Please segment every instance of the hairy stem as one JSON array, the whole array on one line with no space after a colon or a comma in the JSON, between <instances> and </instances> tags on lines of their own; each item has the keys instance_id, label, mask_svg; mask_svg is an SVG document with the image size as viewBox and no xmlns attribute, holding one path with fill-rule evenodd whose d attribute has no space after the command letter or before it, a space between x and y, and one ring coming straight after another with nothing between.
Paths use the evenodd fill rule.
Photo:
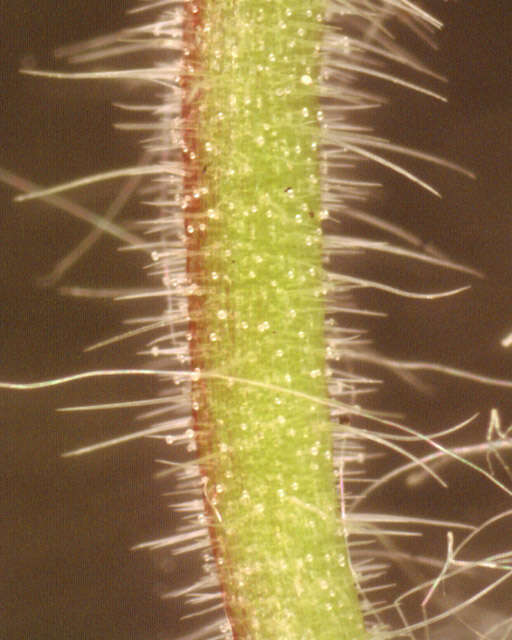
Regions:
<instances>
[{"instance_id":1,"label":"hairy stem","mask_svg":"<svg viewBox=\"0 0 512 640\"><path fill-rule=\"evenodd\" d=\"M310 3L246 0L239 2L204 2L186 6L185 47L184 137L186 225L189 275L196 289L190 300L192 370L258 381L263 387L248 387L214 379L199 380L194 387L195 416L215 555L227 611L236 638L364 638L365 633L341 527L333 478L332 433L328 408L300 397L300 392L326 399L324 316L325 311L320 220L321 206L319 159L320 122L319 91L320 49L325 3L321 0Z\"/></svg>"}]
</instances>

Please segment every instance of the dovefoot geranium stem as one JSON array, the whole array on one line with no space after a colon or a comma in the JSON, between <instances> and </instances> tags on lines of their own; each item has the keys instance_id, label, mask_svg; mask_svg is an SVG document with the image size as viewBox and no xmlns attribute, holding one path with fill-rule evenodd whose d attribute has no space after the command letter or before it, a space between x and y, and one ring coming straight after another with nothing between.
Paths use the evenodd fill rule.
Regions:
<instances>
[{"instance_id":1,"label":"dovefoot geranium stem","mask_svg":"<svg viewBox=\"0 0 512 640\"><path fill-rule=\"evenodd\" d=\"M403 376L424 369L490 384L494 379L435 364L387 359L366 346L365 330L340 324L344 314L382 314L352 305L351 290L366 287L420 301L457 294L467 289L408 291L384 282L346 274L349 256L370 251L469 273L474 271L430 251L419 251L420 239L360 208L377 185L359 173L359 162L372 160L437 195L436 189L392 158L403 155L462 171L453 164L374 136L363 117L383 102L360 78L442 98L410 78L432 73L400 45L401 31L417 34L428 43L441 22L408 0L146 0L132 12L151 16L145 24L73 47L69 61L93 63L126 54L155 55L147 67L67 73L28 71L34 75L79 79L129 79L142 94L140 104L118 105L150 121L125 123L125 128L150 131L140 165L105 172L41 190L0 169L0 179L26 192L18 200L41 198L98 227L56 269L59 278L104 230L153 259L148 273L157 280L154 287L111 293L140 305L136 328L94 346L103 346L145 333L153 366L144 369L96 370L36 384L0 383L0 388L36 389L87 377L122 375L155 376L166 396L93 407L150 406L151 427L68 453L76 455L144 436L160 437L186 455L184 460L163 461L175 476L173 507L182 519L167 537L137 545L152 548L168 547L187 572L200 559L200 577L189 576L188 587L174 586L165 596L184 598L195 627L183 640L357 640L409 637L459 612L460 604L433 614L426 609L441 593L440 585L462 571L453 561L494 519L475 528L468 524L402 515L365 512L362 505L415 467L447 487L431 461L456 459L510 495L512 491L490 473L436 442L474 419L428 434L353 404L360 393L369 393L376 381L366 375L366 365L383 367ZM413 536L418 526L447 530L448 560L431 564L436 577L421 576L430 559L401 551L393 538ZM127 181L103 218L56 194L123 176ZM114 219L143 176L153 176L145 186L141 218L128 231ZM378 583L388 563L397 566L403 561L420 584L412 588ZM366 464L385 449L400 466L368 478ZM350 220L363 229L361 238L345 234ZM147 299L165 301L147 314L143 310ZM415 454L416 444L430 445L435 453ZM453 531L471 531L455 548ZM493 417L500 448L507 436ZM365 231L374 228L384 240L366 239ZM356 425L345 422L349 414L365 419ZM380 600L381 588L400 593ZM396 40L387 26L390 18L398 28ZM481 565L464 562L468 572Z\"/></svg>"},{"instance_id":2,"label":"dovefoot geranium stem","mask_svg":"<svg viewBox=\"0 0 512 640\"><path fill-rule=\"evenodd\" d=\"M319 100L319 81L325 1L200 0L185 4L182 117L185 178L183 195L189 287L189 338L192 369L200 374L192 389L194 421L215 563L230 624L235 638L277 640L334 638L353 640L366 637L342 531L333 470L332 428L328 407L311 398L327 399L325 324L325 280L322 262L320 149L322 116Z\"/></svg>"}]
</instances>

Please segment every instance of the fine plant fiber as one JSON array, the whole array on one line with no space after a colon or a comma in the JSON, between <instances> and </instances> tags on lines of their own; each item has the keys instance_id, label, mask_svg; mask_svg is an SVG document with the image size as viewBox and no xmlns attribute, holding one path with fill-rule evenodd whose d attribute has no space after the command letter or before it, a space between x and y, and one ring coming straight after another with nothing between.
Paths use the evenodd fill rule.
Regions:
<instances>
[{"instance_id":1,"label":"fine plant fiber","mask_svg":"<svg viewBox=\"0 0 512 640\"><path fill-rule=\"evenodd\" d=\"M444 102L442 79L403 45L413 39L425 50L439 37L440 21L417 4L402 0L286 2L259 0L204 2L149 2L133 8L132 28L58 51L60 70L54 73L25 64L23 70L35 82L104 83L122 81L128 88L121 127L141 137L145 155L107 170L40 188L3 169L0 178L20 192L17 201L39 200L88 222L91 228L43 280L71 298L109 298L137 309L123 331L102 333L89 346L100 363L77 375L64 373L41 383L1 384L13 390L56 386L81 380L131 379L131 398L103 396L60 406L73 420L88 411L143 410L142 424L78 444L64 455L71 458L147 436L173 450L158 456L178 524L154 539L147 535L135 547L192 567L189 580L160 589L164 597L185 603L183 638L335 638L437 638L450 623L450 633L493 640L511 635L511 621L494 603L510 588L510 547L500 535L510 522L509 426L493 403L474 411L448 412L427 428L412 422L401 406L375 399L405 385L437 406L442 396L433 389L454 379L462 390L482 385L507 391L512 385L506 372L480 373L481 367L459 366L447 359L384 357L365 331L382 317L382 300L391 295L409 310L466 297L483 275L467 258L428 245L404 227L371 213L381 182L392 175L434 201L442 191L431 176L447 172L471 181L472 172L438 156L386 140L371 121L392 91L434 104ZM69 276L106 235L121 243L126 259L140 254L149 279L134 286L77 286ZM472 514L434 510L453 490L454 478L483 486L501 507ZM142 365L105 366L104 349L126 349L131 340L139 345ZM83 206L80 193L107 184L120 184L108 206ZM401 487L404 503L379 508L380 497ZM130 220L125 209L130 201L141 202ZM145 378L152 384L146 396L136 392ZM464 435L479 425L480 439ZM417 272L418 278L403 277L406 270Z\"/></svg>"}]
</instances>

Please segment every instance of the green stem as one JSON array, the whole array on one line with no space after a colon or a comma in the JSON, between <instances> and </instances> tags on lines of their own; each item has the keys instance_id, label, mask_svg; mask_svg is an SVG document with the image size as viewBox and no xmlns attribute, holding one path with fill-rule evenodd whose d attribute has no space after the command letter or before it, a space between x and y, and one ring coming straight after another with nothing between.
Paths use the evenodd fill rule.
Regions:
<instances>
[{"instance_id":1,"label":"green stem","mask_svg":"<svg viewBox=\"0 0 512 640\"><path fill-rule=\"evenodd\" d=\"M334 483L332 428L328 408L301 395L327 400L325 325L325 276L322 264L320 163L318 154L322 117L319 104L319 75L324 1L206 0L189 8L185 29L187 67L184 104L186 187L185 193L189 275L196 288L190 302L192 365L199 373L214 373L263 383L259 386L239 385L205 377L195 384L196 422L214 549L226 607L235 637L274 640L334 638L356 640L366 636L342 529Z\"/></svg>"}]
</instances>

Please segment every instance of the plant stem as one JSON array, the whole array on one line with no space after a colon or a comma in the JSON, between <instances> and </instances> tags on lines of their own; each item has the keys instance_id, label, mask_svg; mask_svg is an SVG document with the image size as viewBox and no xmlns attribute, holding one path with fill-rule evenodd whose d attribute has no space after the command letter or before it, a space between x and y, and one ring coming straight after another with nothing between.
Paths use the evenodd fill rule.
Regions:
<instances>
[{"instance_id":1,"label":"plant stem","mask_svg":"<svg viewBox=\"0 0 512 640\"><path fill-rule=\"evenodd\" d=\"M322 117L319 104L320 49L325 2L247 0L207 1L186 5L184 100L185 209L189 275L196 292L189 299L192 368L199 373L214 373L257 382L258 387L202 377L194 386L195 419L215 556L226 608L235 637L260 639L339 638L354 640L366 637L341 525L333 478L332 429L328 408L310 398L327 399L325 325L325 277L322 264L320 166L318 154Z\"/></svg>"}]
</instances>

